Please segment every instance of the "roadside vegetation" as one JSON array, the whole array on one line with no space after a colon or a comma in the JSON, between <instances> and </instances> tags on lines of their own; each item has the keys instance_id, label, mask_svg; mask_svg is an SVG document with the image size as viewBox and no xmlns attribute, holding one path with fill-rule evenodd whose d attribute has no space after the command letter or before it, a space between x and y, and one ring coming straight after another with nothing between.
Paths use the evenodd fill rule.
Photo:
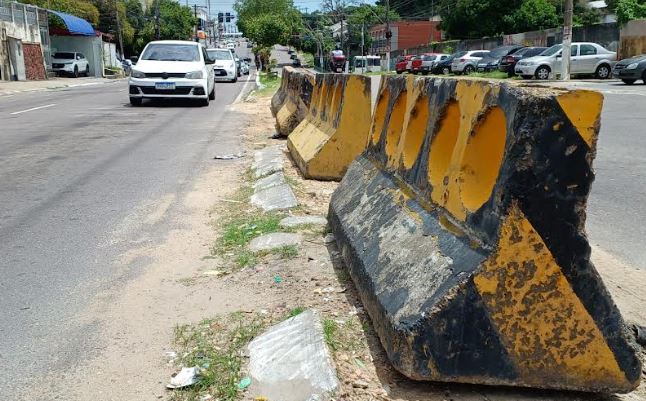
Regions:
<instances>
[{"instance_id":1,"label":"roadside vegetation","mask_svg":"<svg viewBox=\"0 0 646 401\"><path fill-rule=\"evenodd\" d=\"M279 76L264 72L260 72L259 77L262 88L255 91L254 95L258 97L263 97L272 96L276 92L280 85L281 79Z\"/></svg>"}]
</instances>

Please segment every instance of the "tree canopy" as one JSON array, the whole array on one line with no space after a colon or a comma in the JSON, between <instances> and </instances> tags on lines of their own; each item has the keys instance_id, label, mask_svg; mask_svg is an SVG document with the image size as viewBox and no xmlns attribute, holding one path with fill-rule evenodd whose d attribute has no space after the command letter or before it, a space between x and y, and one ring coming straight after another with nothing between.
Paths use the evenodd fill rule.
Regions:
<instances>
[{"instance_id":1,"label":"tree canopy","mask_svg":"<svg viewBox=\"0 0 646 401\"><path fill-rule=\"evenodd\" d=\"M299 34L303 28L302 17L300 12L295 8L292 0L236 0L234 7L238 17L237 22L238 27L244 35L262 47L267 47L277 44L288 44L293 35Z\"/></svg>"}]
</instances>

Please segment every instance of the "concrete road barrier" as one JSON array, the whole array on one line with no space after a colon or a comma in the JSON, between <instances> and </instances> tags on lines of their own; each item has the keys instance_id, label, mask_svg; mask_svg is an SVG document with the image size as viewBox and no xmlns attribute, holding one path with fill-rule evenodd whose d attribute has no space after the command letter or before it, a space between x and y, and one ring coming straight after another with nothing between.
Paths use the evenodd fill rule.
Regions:
<instances>
[{"instance_id":1,"label":"concrete road barrier","mask_svg":"<svg viewBox=\"0 0 646 401\"><path fill-rule=\"evenodd\" d=\"M300 122L304 119L308 112L310 105L314 81L314 74L307 70L296 70L291 67L284 67L281 81L281 85L272 98L270 107L273 115L276 119L276 129L279 134L283 136L288 136Z\"/></svg>"},{"instance_id":2,"label":"concrete road barrier","mask_svg":"<svg viewBox=\"0 0 646 401\"><path fill-rule=\"evenodd\" d=\"M590 260L590 248L584 231L586 202L594 176L591 166L595 154L603 96L592 91L572 91L466 79L388 77L382 82L368 149L351 165L332 198L328 216L344 259L391 363L401 372L412 379L605 392L629 392L639 385L641 367L632 338L615 305Z\"/></svg>"},{"instance_id":3,"label":"concrete road barrier","mask_svg":"<svg viewBox=\"0 0 646 401\"><path fill-rule=\"evenodd\" d=\"M305 177L324 180L340 180L350 164L367 147L371 116L371 82L369 77L345 74L317 74L308 114L289 136L288 145L292 157Z\"/></svg>"}]
</instances>

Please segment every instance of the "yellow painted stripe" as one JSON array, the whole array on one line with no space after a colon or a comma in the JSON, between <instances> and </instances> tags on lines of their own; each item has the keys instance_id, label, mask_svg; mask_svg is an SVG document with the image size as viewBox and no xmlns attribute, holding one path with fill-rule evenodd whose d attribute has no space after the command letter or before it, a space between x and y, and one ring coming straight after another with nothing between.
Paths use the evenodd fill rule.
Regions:
<instances>
[{"instance_id":1,"label":"yellow painted stripe","mask_svg":"<svg viewBox=\"0 0 646 401\"><path fill-rule=\"evenodd\" d=\"M474 278L475 284L503 343L525 382L538 385L552 380L567 383L569 387L601 388L605 385L616 387L630 387L613 354L596 324L572 289L544 242L518 207L514 204L502 226L499 242L495 253L481 265L481 270Z\"/></svg>"},{"instance_id":2,"label":"yellow painted stripe","mask_svg":"<svg viewBox=\"0 0 646 401\"><path fill-rule=\"evenodd\" d=\"M596 144L600 114L603 102L603 96L600 92L578 90L566 93L557 97L557 101L582 138L588 145L592 149Z\"/></svg>"}]
</instances>

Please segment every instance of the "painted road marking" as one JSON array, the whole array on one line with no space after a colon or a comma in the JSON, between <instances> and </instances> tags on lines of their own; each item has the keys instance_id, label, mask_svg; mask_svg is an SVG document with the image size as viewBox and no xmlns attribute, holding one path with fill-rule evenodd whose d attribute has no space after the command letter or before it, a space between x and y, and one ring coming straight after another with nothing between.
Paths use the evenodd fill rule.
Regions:
<instances>
[{"instance_id":1,"label":"painted road marking","mask_svg":"<svg viewBox=\"0 0 646 401\"><path fill-rule=\"evenodd\" d=\"M9 114L13 115L16 115L24 113L42 109L52 107L57 105L55 104L50 104L42 106L41 106L28 109L11 113Z\"/></svg>"}]
</instances>

